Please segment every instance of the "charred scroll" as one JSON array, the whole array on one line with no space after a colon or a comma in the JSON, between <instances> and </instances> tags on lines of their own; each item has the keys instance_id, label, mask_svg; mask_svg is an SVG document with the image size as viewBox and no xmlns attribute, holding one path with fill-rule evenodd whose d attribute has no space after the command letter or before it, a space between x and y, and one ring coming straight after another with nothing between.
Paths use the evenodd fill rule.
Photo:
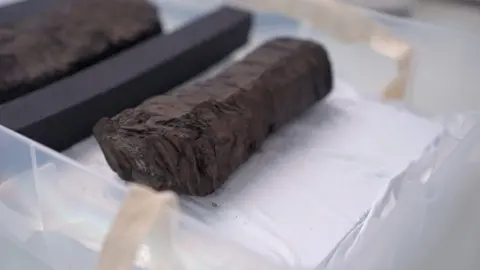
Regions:
<instances>
[{"instance_id":1,"label":"charred scroll","mask_svg":"<svg viewBox=\"0 0 480 270\"><path fill-rule=\"evenodd\" d=\"M0 102L8 101L24 94L51 83L82 68L107 57L148 37L161 32L161 28L158 18L156 7L146 0L63 0L53 4L49 9L38 13L12 22L0 24Z\"/></svg>"},{"instance_id":2,"label":"charred scroll","mask_svg":"<svg viewBox=\"0 0 480 270\"><path fill-rule=\"evenodd\" d=\"M126 110L112 118L100 120L94 128L94 134L110 166L123 180L139 182L158 190L172 190L182 194L201 196L210 194L222 185L233 171L248 159L268 136L272 132L303 112L317 101L323 99L332 89L332 72L327 53L322 46L311 41L283 38L277 38L261 46L240 61L227 68L215 77L184 86L171 93L150 98L138 107Z\"/></svg>"}]
</instances>

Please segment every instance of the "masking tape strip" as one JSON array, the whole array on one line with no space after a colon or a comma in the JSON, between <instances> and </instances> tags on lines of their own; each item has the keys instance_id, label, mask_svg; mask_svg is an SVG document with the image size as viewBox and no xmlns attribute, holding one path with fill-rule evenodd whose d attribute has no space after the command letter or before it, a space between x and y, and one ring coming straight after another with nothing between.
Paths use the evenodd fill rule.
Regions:
<instances>
[{"instance_id":1,"label":"masking tape strip","mask_svg":"<svg viewBox=\"0 0 480 270\"><path fill-rule=\"evenodd\" d=\"M348 44L354 43L367 42L372 50L395 61L397 70L396 76L381 92L384 99L401 99L405 98L409 79L412 59L412 50L409 44L399 39L392 34L388 28L376 22L372 19L358 11L355 7L333 0L225 0L230 4L243 8L267 12L274 12L282 14L301 21L305 21L318 30L328 34L343 43Z\"/></svg>"},{"instance_id":2,"label":"masking tape strip","mask_svg":"<svg viewBox=\"0 0 480 270\"><path fill-rule=\"evenodd\" d=\"M158 237L158 231L164 232L168 238L171 231L170 224L172 211L178 210L178 198L173 192L156 192L149 188L134 184L133 183L129 190L127 197L115 219L103 244L96 270L131 270L140 246L152 231L156 231ZM168 264L160 269L173 269ZM160 225L165 226L165 228L153 228ZM155 270L161 268L154 265Z\"/></svg>"}]
</instances>

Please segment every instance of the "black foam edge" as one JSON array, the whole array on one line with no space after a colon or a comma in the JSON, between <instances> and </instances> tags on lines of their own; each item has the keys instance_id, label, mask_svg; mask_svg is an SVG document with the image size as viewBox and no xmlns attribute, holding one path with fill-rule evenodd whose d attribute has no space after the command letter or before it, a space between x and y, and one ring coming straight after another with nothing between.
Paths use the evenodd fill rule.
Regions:
<instances>
[{"instance_id":1,"label":"black foam edge","mask_svg":"<svg viewBox=\"0 0 480 270\"><path fill-rule=\"evenodd\" d=\"M110 117L127 108L136 106L149 97L164 93L197 75L226 57L233 51L247 42L252 21L252 17L250 13L229 7L223 7L194 21L177 31L169 35L154 37L136 46L51 85L4 104L0 106L0 124L26 136L57 151L61 151L91 135L93 125L102 117Z\"/></svg>"}]
</instances>

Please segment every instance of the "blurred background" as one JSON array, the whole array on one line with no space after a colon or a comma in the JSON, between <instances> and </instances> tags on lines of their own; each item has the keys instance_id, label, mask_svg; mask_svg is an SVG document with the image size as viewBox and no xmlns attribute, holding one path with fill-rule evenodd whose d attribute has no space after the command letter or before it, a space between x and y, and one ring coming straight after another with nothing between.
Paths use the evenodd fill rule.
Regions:
<instances>
[{"instance_id":1,"label":"blurred background","mask_svg":"<svg viewBox=\"0 0 480 270\"><path fill-rule=\"evenodd\" d=\"M343 1L358 5L375 9L404 17L410 17L417 20L432 23L440 26L469 31L476 32L480 29L480 0L341 0Z\"/></svg>"},{"instance_id":2,"label":"blurred background","mask_svg":"<svg viewBox=\"0 0 480 270\"><path fill-rule=\"evenodd\" d=\"M414 62L406 100L414 108L425 113L435 115L439 114L480 110L480 92L478 88L480 81L478 74L480 67L480 56L479 52L480 36L480 0L338 0L380 12L369 12L374 19L390 28L394 34L410 44L414 53ZM374 64L371 56L365 57L364 62L368 60L376 68L363 72L361 68L348 62L352 55L342 58L343 51L336 62L344 61L347 72L346 79L351 82L360 90L364 92L379 87L371 82L376 78L388 76L385 66ZM355 56L361 55L355 52Z\"/></svg>"}]
</instances>

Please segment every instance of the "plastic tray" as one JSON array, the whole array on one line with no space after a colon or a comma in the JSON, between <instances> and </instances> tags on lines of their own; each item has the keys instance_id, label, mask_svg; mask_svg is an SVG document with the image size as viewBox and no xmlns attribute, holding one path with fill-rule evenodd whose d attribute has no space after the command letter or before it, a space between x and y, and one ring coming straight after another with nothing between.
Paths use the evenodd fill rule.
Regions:
<instances>
[{"instance_id":1,"label":"plastic tray","mask_svg":"<svg viewBox=\"0 0 480 270\"><path fill-rule=\"evenodd\" d=\"M247 247L283 265L312 267L330 251L375 199L389 179L439 133L439 127L407 112L371 101L358 100L353 93L343 93L338 89L325 106L320 104L309 114L268 141L262 154L258 154L239 171L224 189L207 198L183 198L183 226L178 239L200 238L207 247L198 247L208 262L215 263L210 257L218 253L217 249L233 256L228 262L233 263L237 260L257 261L269 265L268 260L263 260L242 246ZM103 161L95 162L77 157L90 166L86 168L59 154L0 126L1 171L0 198L0 214L2 221L0 228L0 248L3 252L0 261L5 269L78 269L93 269L101 243L125 195L126 186L116 179ZM385 134L375 138L377 146L391 148L366 154L360 141L373 132ZM90 153L80 146L84 158L102 158L98 148L89 148ZM416 129L415 134L391 136L392 128ZM355 129L358 142L352 141L352 137L337 138L339 134L347 134L348 129ZM300 137L305 136L307 131L313 135L303 144L291 144ZM374 116L379 114L396 119L393 125ZM413 147L406 147L411 141L411 135L417 136ZM397 141L398 147L390 147L389 139ZM145 258L139 258L138 266L145 265ZM333 121L311 129L324 121ZM403 149L402 156L391 155L399 152ZM181 247L196 248L184 243ZM311 150L299 156L307 147ZM351 143L345 148L345 139ZM278 160L279 152L285 157ZM348 117L352 122L345 126ZM294 178L298 185L291 185ZM100 172L102 177L90 171ZM344 116L335 118L335 113ZM354 114L361 117L353 120ZM214 242L206 239L219 239ZM324 118L316 119L319 114ZM344 122L337 126L339 120Z\"/></svg>"},{"instance_id":2,"label":"plastic tray","mask_svg":"<svg viewBox=\"0 0 480 270\"><path fill-rule=\"evenodd\" d=\"M2 174L0 180L0 215L2 221L0 225L0 263L5 270L28 269L42 270L59 269L94 269L98 258L102 242L125 196L125 187L118 182L102 178L62 155L44 147L12 131L0 126L0 161ZM267 259L248 249L221 232L215 230L196 219L172 210L179 225L173 227L167 232L175 258L182 265L181 269L235 269L241 266L245 268L276 269L280 268L282 257L276 257L277 261ZM149 246L146 242L138 253L136 264L138 269L148 268L152 256L165 256L165 254L151 254ZM236 232L246 237L248 233ZM165 239L155 239L163 244Z\"/></svg>"},{"instance_id":3,"label":"plastic tray","mask_svg":"<svg viewBox=\"0 0 480 270\"><path fill-rule=\"evenodd\" d=\"M363 46L342 45L296 21L276 14L257 13L251 44L234 55L232 59L240 57L253 47L267 38L279 35L311 37L322 41L332 53L337 76L335 93L324 103L316 106L302 118L288 126L270 139L258 154L242 167L220 191L206 198L182 197L183 211L221 237L230 235L231 240L273 260L288 265L312 268L319 264L372 204L391 178L403 170L442 131L440 126L407 111L362 98L342 79L352 82L356 89L364 90L364 85L358 83L345 61L348 56L362 55L353 59L367 61L393 76L395 67L385 59L380 58ZM8 240L9 247L1 249L12 250L16 246L37 258L56 269L66 269L81 260L85 269L92 265L101 242L125 194L126 187L107 166L95 141L90 138L64 153L80 162L84 167L1 128L0 145L2 153L0 158L4 182L0 188L0 206L5 213L2 217L10 221L2 224L2 237ZM218 5L219 1L208 1L197 5L189 2L162 2L162 19L171 30ZM377 89L390 79L386 75L366 88ZM2 256L5 265L15 260ZM24 212L32 205L38 205L37 209ZM41 269L26 265L21 269ZM233 245L227 244L225 250L229 251ZM221 65L206 75L212 75ZM22 259L25 264L30 260Z\"/></svg>"},{"instance_id":4,"label":"plastic tray","mask_svg":"<svg viewBox=\"0 0 480 270\"><path fill-rule=\"evenodd\" d=\"M359 54L366 61L379 61L390 67L391 75L395 72L393 64L369 51L365 45L352 46L341 45L334 40L294 20L272 13L256 13L250 44L233 55L232 59L241 57L255 46L267 39L279 35L302 36L316 39L325 44L332 51L337 76L335 93L324 103L316 106L302 118L282 130L266 142L262 150L232 176L231 180L218 192L205 198L182 197L182 204L189 213L217 230L232 235L249 247L264 254L279 255L289 264L313 267L321 261L369 208L391 178L402 171L440 133L441 127L404 110L359 97L354 89L342 79L346 69L338 55L347 52L354 59ZM162 17L168 29L173 29L218 5L220 1L209 1L197 5L189 1L161 1ZM94 139L90 138L64 153L106 177L119 180L108 167ZM212 74L230 61L226 61L204 76ZM248 232L245 237L238 232ZM384 84L390 79L386 76Z\"/></svg>"},{"instance_id":5,"label":"plastic tray","mask_svg":"<svg viewBox=\"0 0 480 270\"><path fill-rule=\"evenodd\" d=\"M421 154L424 147L440 134L441 127L407 111L357 97L347 85L338 82L334 94L323 104L318 104L308 113L270 138L258 153L236 172L221 190L205 198L183 197L182 204L186 211L218 231L228 233L247 246L263 254L279 254L290 265L313 267L321 261L369 208L390 180ZM91 138L68 150L66 154L84 164L90 169L114 180L119 179L108 167L96 142Z\"/></svg>"}]
</instances>

